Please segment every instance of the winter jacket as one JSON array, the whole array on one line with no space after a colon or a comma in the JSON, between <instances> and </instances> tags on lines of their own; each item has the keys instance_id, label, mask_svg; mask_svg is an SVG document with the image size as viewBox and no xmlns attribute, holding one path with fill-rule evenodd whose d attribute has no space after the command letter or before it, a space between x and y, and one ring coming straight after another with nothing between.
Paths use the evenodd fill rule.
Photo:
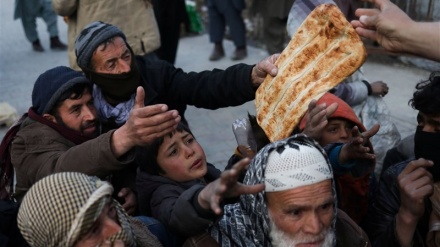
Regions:
<instances>
[{"instance_id":1,"label":"winter jacket","mask_svg":"<svg viewBox=\"0 0 440 247\"><path fill-rule=\"evenodd\" d=\"M127 181L134 181L135 172L129 172L133 168L129 165L134 163L134 152L130 152L118 159L113 155L110 144L113 131L103 134L98 137L78 145L76 145L62 136L55 130L46 125L27 118L12 143L11 150L11 160L15 169L16 179L16 187L14 196L20 201L29 188L40 179L48 175L59 172L74 171L96 176L104 179L111 175L117 171L121 171L112 176L112 184L115 186L115 191L123 187L129 187L134 188L134 183L131 187ZM113 179L120 179L119 182L114 184ZM134 174L130 177L125 174Z\"/></svg>"},{"instance_id":2,"label":"winter jacket","mask_svg":"<svg viewBox=\"0 0 440 247\"><path fill-rule=\"evenodd\" d=\"M126 36L128 43L136 55L143 55L153 51L160 47L160 37L158 28L151 3L147 0L126 0L122 1L116 0L52 0L52 5L55 12L59 15L67 17L68 33L69 62L71 67L76 70L80 70L76 62L76 57L74 49L75 40L84 27L94 21L102 21L116 26L121 29Z\"/></svg>"},{"instance_id":3,"label":"winter jacket","mask_svg":"<svg viewBox=\"0 0 440 247\"><path fill-rule=\"evenodd\" d=\"M169 109L175 109L179 111L180 116L184 117L184 113L188 105L192 105L196 107L208 109L215 109L232 106L237 106L245 103L255 98L255 92L256 88L253 88L251 80L252 65L248 65L240 64L232 66L224 70L215 69L211 71L193 72L188 73L180 69L165 61L158 60L154 61L147 61L143 56L136 56L136 61L141 74L141 84L144 88L145 92L145 105L162 104L167 104ZM110 129L118 127L109 123L104 129Z\"/></svg>"},{"instance_id":4,"label":"winter jacket","mask_svg":"<svg viewBox=\"0 0 440 247\"><path fill-rule=\"evenodd\" d=\"M365 229L372 242L373 246L380 247L397 247L401 246L398 241L395 234L396 224L396 216L399 210L401 202L400 199L400 192L398 185L397 177L401 173L411 160L409 160L392 166L382 173L381 179L379 183L379 187L376 193L374 201L370 208L366 222ZM425 202L425 212L418 224L413 239L413 247L425 246L424 240L427 234L429 217L432 209L428 198Z\"/></svg>"},{"instance_id":5,"label":"winter jacket","mask_svg":"<svg viewBox=\"0 0 440 247\"><path fill-rule=\"evenodd\" d=\"M205 183L201 180L194 180L186 182L176 182L165 177L156 175L151 175L145 172L139 172L137 176L136 186L138 191L138 201L141 214L154 217L163 223L167 227L182 237L189 237L200 233L207 229L208 227L217 217L214 213L201 207L198 202L198 194L207 184L217 179L220 175L220 171L210 164L208 164L208 169L207 173L204 177Z\"/></svg>"},{"instance_id":6,"label":"winter jacket","mask_svg":"<svg viewBox=\"0 0 440 247\"><path fill-rule=\"evenodd\" d=\"M357 225L343 210L338 210L336 224L335 229L336 227L336 247L370 247L371 243L367 235L362 228Z\"/></svg>"}]
</instances>

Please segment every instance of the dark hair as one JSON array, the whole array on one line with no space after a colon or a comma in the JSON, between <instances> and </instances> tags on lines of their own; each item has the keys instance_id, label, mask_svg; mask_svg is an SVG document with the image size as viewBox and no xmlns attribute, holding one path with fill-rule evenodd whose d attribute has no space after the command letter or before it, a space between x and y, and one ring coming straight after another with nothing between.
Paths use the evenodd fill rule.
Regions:
<instances>
[{"instance_id":1,"label":"dark hair","mask_svg":"<svg viewBox=\"0 0 440 247\"><path fill-rule=\"evenodd\" d=\"M86 91L87 90L89 91L88 92L92 93L92 84L90 83L78 83L73 86L62 94L60 96L56 102L54 106L49 113L50 114L55 116L59 116L59 108L65 100L69 99L74 100L80 99Z\"/></svg>"},{"instance_id":2,"label":"dark hair","mask_svg":"<svg viewBox=\"0 0 440 247\"><path fill-rule=\"evenodd\" d=\"M258 123L256 118L257 117L248 113L248 118L252 129L252 133L254 136L257 146L257 152L265 146L270 143L270 141L264 131Z\"/></svg>"},{"instance_id":3,"label":"dark hair","mask_svg":"<svg viewBox=\"0 0 440 247\"><path fill-rule=\"evenodd\" d=\"M252 129L252 133L254 136L257 146L257 151L261 150L265 146L270 143L270 141L264 131L258 123L256 118L257 117L248 113L248 118ZM300 133L298 125L292 132L291 135L297 134Z\"/></svg>"},{"instance_id":4,"label":"dark hair","mask_svg":"<svg viewBox=\"0 0 440 247\"><path fill-rule=\"evenodd\" d=\"M428 80L419 82L416 86L416 90L413 95L413 98L409 102L412 108L422 112L426 114L440 114L440 71L436 71L431 73Z\"/></svg>"},{"instance_id":5,"label":"dark hair","mask_svg":"<svg viewBox=\"0 0 440 247\"><path fill-rule=\"evenodd\" d=\"M151 144L141 147L136 147L136 163L140 170L148 173L152 175L157 175L164 174L164 172L161 168L157 162L158 152L160 147L163 143L166 136L171 137L177 132L181 133L185 131L189 133L194 136L190 130L188 126L181 122L180 122L174 131L164 136L156 138Z\"/></svg>"}]
</instances>

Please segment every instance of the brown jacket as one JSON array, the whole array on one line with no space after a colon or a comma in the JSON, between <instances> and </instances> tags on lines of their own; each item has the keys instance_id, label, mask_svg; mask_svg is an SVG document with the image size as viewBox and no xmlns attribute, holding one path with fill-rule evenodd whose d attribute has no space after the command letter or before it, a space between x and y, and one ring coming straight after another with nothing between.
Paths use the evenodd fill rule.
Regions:
<instances>
[{"instance_id":1,"label":"brown jacket","mask_svg":"<svg viewBox=\"0 0 440 247\"><path fill-rule=\"evenodd\" d=\"M338 209L337 215L336 226L336 236L337 242L336 247L371 247L371 243L367 235L362 228L357 225L346 213Z\"/></svg>"},{"instance_id":2,"label":"brown jacket","mask_svg":"<svg viewBox=\"0 0 440 247\"><path fill-rule=\"evenodd\" d=\"M62 136L55 130L44 124L28 119L26 119L16 136L11 147L11 161L15 169L16 179L16 184L14 197L20 201L29 188L40 179L48 175L59 172L74 171L96 176L104 179L116 171L128 169L134 160L134 152L130 152L119 160L112 154L110 143L111 137L114 131L110 131L96 138L83 143L79 145L76 145ZM115 191L123 187L132 187L127 184L123 185L115 185ZM134 176L128 179L134 181ZM120 180L119 183L125 183ZM117 172L120 174L125 172Z\"/></svg>"},{"instance_id":3,"label":"brown jacket","mask_svg":"<svg viewBox=\"0 0 440 247\"><path fill-rule=\"evenodd\" d=\"M74 46L76 38L83 28L90 23L96 21L102 21L116 26L122 30L127 37L127 41L136 55L143 55L153 51L160 47L160 37L158 28L151 3L145 0L52 0L52 5L55 12L59 15L67 17L68 31L69 63L72 68L79 71L80 69L77 64Z\"/></svg>"}]
</instances>

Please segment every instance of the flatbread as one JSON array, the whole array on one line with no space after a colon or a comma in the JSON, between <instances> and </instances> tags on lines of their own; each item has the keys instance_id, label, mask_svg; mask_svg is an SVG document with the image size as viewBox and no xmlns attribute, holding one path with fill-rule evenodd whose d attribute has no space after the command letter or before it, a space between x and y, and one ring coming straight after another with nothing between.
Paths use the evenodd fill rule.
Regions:
<instances>
[{"instance_id":1,"label":"flatbread","mask_svg":"<svg viewBox=\"0 0 440 247\"><path fill-rule=\"evenodd\" d=\"M303 22L275 63L278 68L278 73L276 77L268 75L257 90L255 102L256 106L257 120L271 142L279 140L290 136L293 130L307 110L309 102L313 99L318 99L326 92L334 87L357 70L364 62L366 58L366 50L360 38L351 25L346 19L337 6L330 4L323 4L316 7Z\"/></svg>"}]
</instances>

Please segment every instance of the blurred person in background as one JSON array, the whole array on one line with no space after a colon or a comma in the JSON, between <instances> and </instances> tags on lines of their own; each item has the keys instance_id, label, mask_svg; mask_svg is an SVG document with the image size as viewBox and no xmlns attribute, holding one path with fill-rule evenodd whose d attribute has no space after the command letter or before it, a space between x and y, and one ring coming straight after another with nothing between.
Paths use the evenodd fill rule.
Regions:
<instances>
[{"instance_id":1,"label":"blurred person in background","mask_svg":"<svg viewBox=\"0 0 440 247\"><path fill-rule=\"evenodd\" d=\"M150 59L155 59L156 57L152 52L160 47L160 38L159 31L154 14L153 8L150 0L126 0L122 1L114 0L101 0L97 1L79 0L52 0L52 4L54 9L57 14L64 17L68 25L68 39L69 61L70 67L77 71L81 70L76 61L76 56L74 47L76 38L84 27L88 24L94 21L103 21L118 26L125 34L127 38L127 42L132 49L134 54L145 56Z\"/></svg>"},{"instance_id":2,"label":"blurred person in background","mask_svg":"<svg viewBox=\"0 0 440 247\"><path fill-rule=\"evenodd\" d=\"M58 35L59 35L57 24L57 16L53 9L51 4L51 0L16 0L15 3L14 19L20 18L22 22L23 27L26 37L32 44L32 50L39 52L45 51L41 44L38 36L36 20L37 17L41 17L47 25L47 30L49 34L50 38L50 48L54 50L66 50L67 46L61 42Z\"/></svg>"}]
</instances>

